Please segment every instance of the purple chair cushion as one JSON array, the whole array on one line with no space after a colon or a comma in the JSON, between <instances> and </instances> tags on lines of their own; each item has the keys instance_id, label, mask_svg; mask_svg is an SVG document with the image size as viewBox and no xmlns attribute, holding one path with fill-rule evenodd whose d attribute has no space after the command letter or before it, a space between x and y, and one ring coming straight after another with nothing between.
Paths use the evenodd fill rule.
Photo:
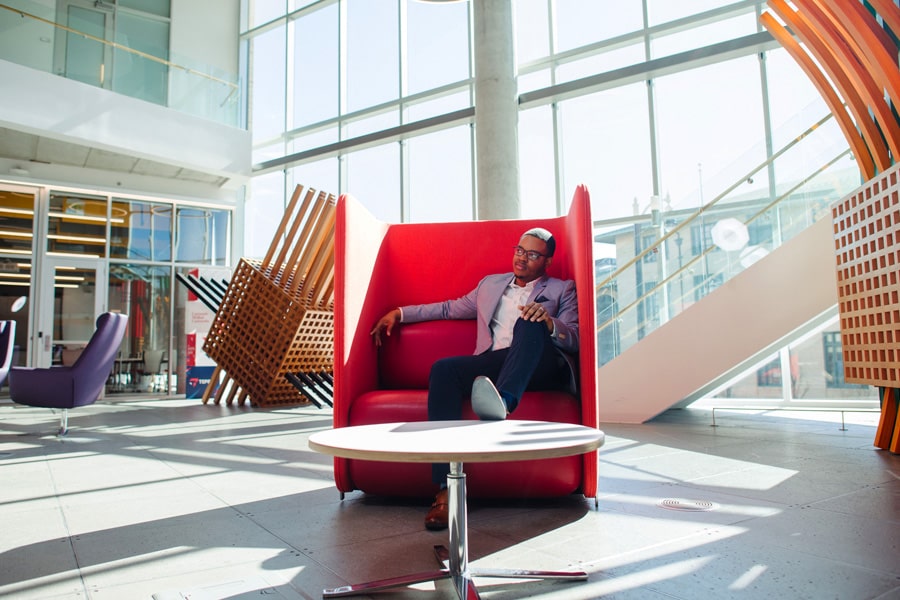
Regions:
<instances>
[{"instance_id":1,"label":"purple chair cushion","mask_svg":"<svg viewBox=\"0 0 900 600\"><path fill-rule=\"evenodd\" d=\"M113 366L114 361L125 333L128 315L110 312L101 314L97 321L97 328L77 361L71 366L61 366L46 368L13 367L9 374L10 398L17 403L31 406L51 408L72 408L93 403L100 397Z\"/></svg>"}]
</instances>

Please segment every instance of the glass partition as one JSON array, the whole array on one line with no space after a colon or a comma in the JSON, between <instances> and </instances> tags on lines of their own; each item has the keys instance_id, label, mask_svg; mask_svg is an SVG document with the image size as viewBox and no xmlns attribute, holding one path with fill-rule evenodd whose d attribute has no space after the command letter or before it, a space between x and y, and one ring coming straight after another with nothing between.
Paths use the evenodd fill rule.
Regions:
<instances>
[{"instance_id":1,"label":"glass partition","mask_svg":"<svg viewBox=\"0 0 900 600\"><path fill-rule=\"evenodd\" d=\"M112 391L118 393L151 392L165 393L169 388L169 372L168 360L171 349L171 296L172 280L169 267L128 264L110 264L109 283L109 309L129 314L128 330L115 366Z\"/></svg>"}]
</instances>

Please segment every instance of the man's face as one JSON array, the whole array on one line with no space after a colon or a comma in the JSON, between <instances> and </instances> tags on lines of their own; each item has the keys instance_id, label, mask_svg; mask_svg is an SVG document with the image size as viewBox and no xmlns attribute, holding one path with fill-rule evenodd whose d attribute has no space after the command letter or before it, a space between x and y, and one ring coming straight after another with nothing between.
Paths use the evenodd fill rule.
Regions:
<instances>
[{"instance_id":1,"label":"man's face","mask_svg":"<svg viewBox=\"0 0 900 600\"><path fill-rule=\"evenodd\" d=\"M513 253L513 266L514 274L520 285L542 277L553 258L547 256L547 246L545 242L532 235L523 235Z\"/></svg>"}]
</instances>

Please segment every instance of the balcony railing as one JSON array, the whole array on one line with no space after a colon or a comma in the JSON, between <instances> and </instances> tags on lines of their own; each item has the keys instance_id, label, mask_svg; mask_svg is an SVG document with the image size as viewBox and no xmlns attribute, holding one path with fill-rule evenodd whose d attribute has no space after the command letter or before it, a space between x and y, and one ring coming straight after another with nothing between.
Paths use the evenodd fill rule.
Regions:
<instances>
[{"instance_id":1,"label":"balcony railing","mask_svg":"<svg viewBox=\"0 0 900 600\"><path fill-rule=\"evenodd\" d=\"M701 191L697 194L698 206L682 208L670 207L667 202L652 201L649 213L615 221L595 223L596 256L603 256L603 248L610 249L605 260L599 259L596 285L599 363L605 364L755 262L821 218L830 217L830 205L860 185L859 171L842 136L836 134L831 114L816 122L761 164L749 169L706 203Z\"/></svg>"},{"instance_id":2,"label":"balcony railing","mask_svg":"<svg viewBox=\"0 0 900 600\"><path fill-rule=\"evenodd\" d=\"M168 49L168 32L163 30L160 38L165 40L165 48L154 52L143 51L120 42L127 40L127 36L117 31L112 18L114 5L95 2L96 10L84 7L80 18L63 23L57 13L55 2L48 6L25 0L0 4L0 59L110 90L117 93L162 105L175 110L231 126L240 127L239 102L239 86L234 75L222 73L209 65L197 64L184 57L170 55ZM166 27L158 21L152 21L156 25Z\"/></svg>"}]
</instances>

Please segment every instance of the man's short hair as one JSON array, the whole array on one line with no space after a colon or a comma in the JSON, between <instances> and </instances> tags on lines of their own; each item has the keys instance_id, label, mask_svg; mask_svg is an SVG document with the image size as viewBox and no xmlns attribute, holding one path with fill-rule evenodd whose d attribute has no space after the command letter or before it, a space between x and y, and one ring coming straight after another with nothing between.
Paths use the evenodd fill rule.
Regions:
<instances>
[{"instance_id":1,"label":"man's short hair","mask_svg":"<svg viewBox=\"0 0 900 600\"><path fill-rule=\"evenodd\" d=\"M552 257L555 252L556 242L552 233L546 229L537 227L539 228L533 228L525 232L523 235L530 235L544 241L547 247L547 256Z\"/></svg>"}]
</instances>

